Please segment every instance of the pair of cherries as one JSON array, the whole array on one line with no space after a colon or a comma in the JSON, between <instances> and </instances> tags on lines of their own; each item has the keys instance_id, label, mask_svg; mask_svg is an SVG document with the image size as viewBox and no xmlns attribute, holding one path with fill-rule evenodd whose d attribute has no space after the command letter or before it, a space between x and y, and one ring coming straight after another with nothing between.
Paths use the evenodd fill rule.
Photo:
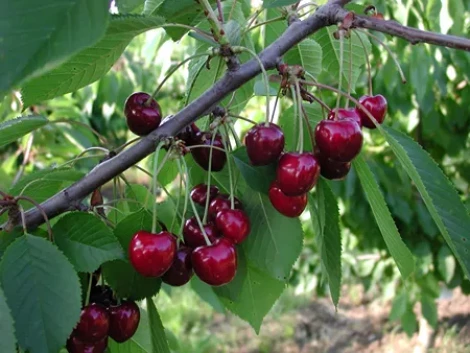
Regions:
<instances>
[{"instance_id":1,"label":"pair of cherries","mask_svg":"<svg viewBox=\"0 0 470 353\"><path fill-rule=\"evenodd\" d=\"M285 142L284 135L280 127L273 123L264 123L253 126L248 132L245 138L245 142L247 153L251 163L256 166L268 165L277 161L276 179L271 183L268 194L273 207L282 214L288 217L298 217L304 210L307 204L307 194L316 184L320 171L320 166L316 156L309 152L297 153L299 152L289 152L283 153Z\"/></svg>"},{"instance_id":2,"label":"pair of cherries","mask_svg":"<svg viewBox=\"0 0 470 353\"><path fill-rule=\"evenodd\" d=\"M112 305L106 306L100 303L95 302L86 306L82 309L79 321L67 341L66 347L69 353L103 353L107 347L109 337L119 343L125 342L134 335L138 327L140 320L140 310L134 301L124 301L117 305Z\"/></svg>"},{"instance_id":3,"label":"pair of cherries","mask_svg":"<svg viewBox=\"0 0 470 353\"><path fill-rule=\"evenodd\" d=\"M363 138L361 128L364 126L370 129L376 128L374 123L365 111L358 107L353 108L341 108L330 111L327 119L320 122L317 126L315 130L316 149L315 153L320 163L322 176L328 179L333 180L343 179L348 173L350 169L352 160L360 153L363 142ZM387 109L387 100L381 95L375 96L364 96L359 99L359 103L363 105L379 124L383 124Z\"/></svg>"}]
</instances>

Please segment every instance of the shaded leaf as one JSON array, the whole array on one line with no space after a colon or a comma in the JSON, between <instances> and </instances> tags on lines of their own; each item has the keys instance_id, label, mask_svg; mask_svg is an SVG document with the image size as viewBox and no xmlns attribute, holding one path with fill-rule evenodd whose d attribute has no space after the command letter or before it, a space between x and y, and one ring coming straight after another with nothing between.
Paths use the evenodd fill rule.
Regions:
<instances>
[{"instance_id":1,"label":"shaded leaf","mask_svg":"<svg viewBox=\"0 0 470 353\"><path fill-rule=\"evenodd\" d=\"M438 323L438 319L437 306L434 299L430 296L423 294L421 297L421 307L422 313L424 317L428 322L431 327L436 328Z\"/></svg>"},{"instance_id":2,"label":"shaded leaf","mask_svg":"<svg viewBox=\"0 0 470 353\"><path fill-rule=\"evenodd\" d=\"M170 351L164 328L155 304L151 298L147 298L146 302L147 304L147 311L150 330L151 336L152 347L154 352L163 353L170 353Z\"/></svg>"},{"instance_id":3,"label":"shaded leaf","mask_svg":"<svg viewBox=\"0 0 470 353\"><path fill-rule=\"evenodd\" d=\"M9 308L6 302L6 299L3 290L0 288L0 343L0 352L5 353L16 353L16 342L13 319Z\"/></svg>"},{"instance_id":4,"label":"shaded leaf","mask_svg":"<svg viewBox=\"0 0 470 353\"><path fill-rule=\"evenodd\" d=\"M16 118L17 119L8 120L0 124L0 147L2 147L45 125L47 125L49 121L45 117L36 115L32 115L30 116L24 116Z\"/></svg>"}]
</instances>

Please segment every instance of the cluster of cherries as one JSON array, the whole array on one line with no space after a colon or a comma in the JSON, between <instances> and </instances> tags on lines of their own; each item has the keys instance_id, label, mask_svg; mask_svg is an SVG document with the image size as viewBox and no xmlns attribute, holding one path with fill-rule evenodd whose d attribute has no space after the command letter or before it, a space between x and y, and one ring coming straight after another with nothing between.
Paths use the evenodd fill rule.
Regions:
<instances>
[{"instance_id":1,"label":"cluster of cherries","mask_svg":"<svg viewBox=\"0 0 470 353\"><path fill-rule=\"evenodd\" d=\"M117 304L113 297L111 289L106 286L94 286L90 295L90 303L84 307L82 309L79 321L67 341L66 347L69 353L102 353L106 350L108 343L108 337L119 343L125 342L134 335L138 327L140 320L140 312L139 308L135 302L128 300Z\"/></svg>"},{"instance_id":2,"label":"cluster of cherries","mask_svg":"<svg viewBox=\"0 0 470 353\"><path fill-rule=\"evenodd\" d=\"M183 229L183 241L178 241L175 235L165 230L155 234L142 230L134 234L129 245L129 259L135 270L145 277L161 277L164 283L174 286L180 286L186 284L192 276L194 271L201 280L213 286L220 286L228 283L235 277L237 266L237 258L235 246L245 240L250 232L250 221L243 209L240 201L234 198L234 208L231 208L231 201L229 195L219 193L218 187L199 184L192 189L190 195L192 201L202 206L206 205L207 198L209 198L208 221L200 227L198 219L194 216L185 221Z\"/></svg>"}]
</instances>

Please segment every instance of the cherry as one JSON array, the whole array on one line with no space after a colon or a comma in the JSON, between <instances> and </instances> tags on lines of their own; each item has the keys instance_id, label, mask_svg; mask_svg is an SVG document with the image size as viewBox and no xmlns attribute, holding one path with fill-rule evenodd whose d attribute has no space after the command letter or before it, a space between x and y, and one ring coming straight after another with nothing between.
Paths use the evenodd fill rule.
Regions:
<instances>
[{"instance_id":1,"label":"cherry","mask_svg":"<svg viewBox=\"0 0 470 353\"><path fill-rule=\"evenodd\" d=\"M247 215L243 210L233 209L223 209L217 213L216 218L216 225L221 234L230 240L235 244L239 244L247 237L250 232L250 221Z\"/></svg>"},{"instance_id":2,"label":"cherry","mask_svg":"<svg viewBox=\"0 0 470 353\"><path fill-rule=\"evenodd\" d=\"M146 277L159 277L168 270L172 263L176 253L176 241L174 236L170 233L165 231L155 234L142 230L134 234L128 249L130 261L136 271Z\"/></svg>"},{"instance_id":3,"label":"cherry","mask_svg":"<svg viewBox=\"0 0 470 353\"><path fill-rule=\"evenodd\" d=\"M270 186L269 191L269 198L273 206L277 211L285 216L294 218L300 216L304 210L307 204L307 194L305 193L298 196L288 196L283 193L279 186L278 181L273 181Z\"/></svg>"},{"instance_id":4,"label":"cherry","mask_svg":"<svg viewBox=\"0 0 470 353\"><path fill-rule=\"evenodd\" d=\"M201 246L206 245L206 241L197 221L196 217L194 216L186 220L183 229L183 234L184 242L187 246L191 248L195 248ZM215 241L219 235L218 231L213 223L210 222L203 226L207 236L211 242Z\"/></svg>"},{"instance_id":5,"label":"cherry","mask_svg":"<svg viewBox=\"0 0 470 353\"><path fill-rule=\"evenodd\" d=\"M181 286L187 283L191 279L193 272L191 258L192 249L182 246L178 250L176 256L172 265L170 268L162 277L162 281L172 286Z\"/></svg>"},{"instance_id":6,"label":"cherry","mask_svg":"<svg viewBox=\"0 0 470 353\"><path fill-rule=\"evenodd\" d=\"M107 285L101 286L103 285L96 285L98 286L93 286L90 293L90 302L93 303L97 303L107 307L114 303L113 293L112 289L108 286Z\"/></svg>"},{"instance_id":7,"label":"cherry","mask_svg":"<svg viewBox=\"0 0 470 353\"><path fill-rule=\"evenodd\" d=\"M108 333L109 327L109 316L107 312L105 307L99 304L94 303L86 306L82 309L79 321L73 332L73 334L81 341L85 343L94 343L99 341L106 337Z\"/></svg>"},{"instance_id":8,"label":"cherry","mask_svg":"<svg viewBox=\"0 0 470 353\"><path fill-rule=\"evenodd\" d=\"M127 123L130 130L136 135L143 136L148 134L160 125L162 115L160 105L152 98L149 105L146 103L151 96L149 94L142 92L137 92L130 95L125 102L124 113L127 119Z\"/></svg>"},{"instance_id":9,"label":"cherry","mask_svg":"<svg viewBox=\"0 0 470 353\"><path fill-rule=\"evenodd\" d=\"M325 157L320 153L316 153L317 158L320 164L320 171L322 176L327 179L332 180L340 180L346 177L351 167L351 162L342 163L344 162L339 162L329 159Z\"/></svg>"},{"instance_id":10,"label":"cherry","mask_svg":"<svg viewBox=\"0 0 470 353\"><path fill-rule=\"evenodd\" d=\"M351 119L346 119L342 120L322 120L317 126L315 132L315 137L318 148L323 156L329 159L340 162L349 162L358 155L362 147L363 138L361 129L357 123Z\"/></svg>"},{"instance_id":11,"label":"cherry","mask_svg":"<svg viewBox=\"0 0 470 353\"><path fill-rule=\"evenodd\" d=\"M234 245L227 238L219 238L211 245L198 247L193 252L191 257L194 270L198 277L203 281L213 286L220 286L228 283L235 277L237 266L237 257Z\"/></svg>"},{"instance_id":12,"label":"cherry","mask_svg":"<svg viewBox=\"0 0 470 353\"><path fill-rule=\"evenodd\" d=\"M226 194L219 194L218 196L213 199L210 203L208 210L208 213L211 218L215 218L218 212L224 209L230 209L231 205L230 196ZM237 209L242 209L242 205L239 199L235 197L234 198L234 208Z\"/></svg>"},{"instance_id":13,"label":"cherry","mask_svg":"<svg viewBox=\"0 0 470 353\"><path fill-rule=\"evenodd\" d=\"M198 144L200 136L200 130L196 125L195 123L192 123L180 131L175 137L183 141L184 141L187 146L190 146Z\"/></svg>"},{"instance_id":14,"label":"cherry","mask_svg":"<svg viewBox=\"0 0 470 353\"><path fill-rule=\"evenodd\" d=\"M109 336L117 342L121 343L126 341L132 337L135 333L138 327L140 320L140 312L139 308L135 302L131 301L125 301L118 305L114 306L110 306L108 309L110 319Z\"/></svg>"},{"instance_id":15,"label":"cherry","mask_svg":"<svg viewBox=\"0 0 470 353\"><path fill-rule=\"evenodd\" d=\"M366 108L379 124L383 124L387 110L387 101L385 97L381 95L369 96L365 95L360 98L359 102ZM370 129L375 129L376 127L373 122L361 108L355 107L361 117L362 125Z\"/></svg>"},{"instance_id":16,"label":"cherry","mask_svg":"<svg viewBox=\"0 0 470 353\"><path fill-rule=\"evenodd\" d=\"M79 338L72 334L67 341L66 346L68 353L104 353L107 347L108 343L108 338L107 336L100 340L94 343L88 343L82 342Z\"/></svg>"},{"instance_id":17,"label":"cherry","mask_svg":"<svg viewBox=\"0 0 470 353\"><path fill-rule=\"evenodd\" d=\"M205 184L199 184L192 188L190 195L193 201L198 204L202 206L205 206L207 197L207 185ZM210 202L212 200L218 195L219 191L218 187L216 186L211 185L210 188L209 194L209 198Z\"/></svg>"},{"instance_id":18,"label":"cherry","mask_svg":"<svg viewBox=\"0 0 470 353\"><path fill-rule=\"evenodd\" d=\"M299 196L311 190L316 184L320 171L320 167L316 158L312 153L306 152L304 153L290 152L282 155L279 161L277 169L277 179L279 187L286 196Z\"/></svg>"},{"instance_id":19,"label":"cherry","mask_svg":"<svg viewBox=\"0 0 470 353\"><path fill-rule=\"evenodd\" d=\"M266 124L262 123L251 128L246 135L245 138L246 151L250 160L253 165L258 166L267 165L276 161L279 157L283 150L285 142L284 135L281 129L278 125L272 123Z\"/></svg>"},{"instance_id":20,"label":"cherry","mask_svg":"<svg viewBox=\"0 0 470 353\"><path fill-rule=\"evenodd\" d=\"M225 151L221 151L224 147L221 136L217 134L214 139L212 146L220 148L220 149L216 149L212 149L212 155L211 170L215 172L222 170L226 162L226 155ZM194 160L205 170L209 170L210 151L211 149L207 147L196 147L191 150ZM200 138L199 144L206 146L211 146L212 140L212 133L203 133Z\"/></svg>"},{"instance_id":21,"label":"cherry","mask_svg":"<svg viewBox=\"0 0 470 353\"><path fill-rule=\"evenodd\" d=\"M328 116L328 120L340 120L351 119L355 121L359 126L359 127L363 127L362 126L361 118L356 109L357 108L340 108L338 109L334 109L329 112Z\"/></svg>"}]
</instances>

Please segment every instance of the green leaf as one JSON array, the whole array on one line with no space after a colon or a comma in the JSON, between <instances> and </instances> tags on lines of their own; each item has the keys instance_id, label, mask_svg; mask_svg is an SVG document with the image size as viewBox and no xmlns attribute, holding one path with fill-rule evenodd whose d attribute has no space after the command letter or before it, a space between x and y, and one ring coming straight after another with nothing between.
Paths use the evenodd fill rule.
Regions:
<instances>
[{"instance_id":1,"label":"green leaf","mask_svg":"<svg viewBox=\"0 0 470 353\"><path fill-rule=\"evenodd\" d=\"M66 340L80 316L81 300L80 295L81 291L78 277L73 267L55 245L44 239L30 235L25 235L9 246L0 265L0 277L7 301L15 321L15 327L19 344L23 350L32 353L43 353L58 352L65 344Z\"/></svg>"},{"instance_id":2,"label":"green leaf","mask_svg":"<svg viewBox=\"0 0 470 353\"><path fill-rule=\"evenodd\" d=\"M318 207L322 210L320 211L324 216L324 223L322 227L323 231L320 235L321 253L321 261L326 270L330 293L335 307L338 306L341 288L341 280L342 276L341 269L341 253L342 249L341 240L341 234L339 226L339 214L337 200L326 180L321 179L317 185Z\"/></svg>"},{"instance_id":3,"label":"green leaf","mask_svg":"<svg viewBox=\"0 0 470 353\"><path fill-rule=\"evenodd\" d=\"M306 39L288 51L284 56L284 61L292 65L300 65L310 74L316 79L322 71L322 49L321 45L312 39Z\"/></svg>"},{"instance_id":4,"label":"green leaf","mask_svg":"<svg viewBox=\"0 0 470 353\"><path fill-rule=\"evenodd\" d=\"M427 320L431 327L436 328L438 323L438 318L437 307L434 298L428 295L423 294L421 297L421 307L422 313L425 319Z\"/></svg>"},{"instance_id":5,"label":"green leaf","mask_svg":"<svg viewBox=\"0 0 470 353\"><path fill-rule=\"evenodd\" d=\"M407 334L410 338L416 332L417 328L417 326L416 315L414 314L412 306L408 306L405 312L402 316L401 319L401 324L403 328L403 329Z\"/></svg>"},{"instance_id":6,"label":"green leaf","mask_svg":"<svg viewBox=\"0 0 470 353\"><path fill-rule=\"evenodd\" d=\"M248 264L246 279L243 284L241 291L236 301L231 301L223 297L220 297L226 308L250 324L258 335L263 319L272 307L283 291L285 287L284 281L273 278L270 274L259 270L251 264Z\"/></svg>"},{"instance_id":7,"label":"green leaf","mask_svg":"<svg viewBox=\"0 0 470 353\"><path fill-rule=\"evenodd\" d=\"M0 124L0 148L12 142L41 127L45 125L49 122L45 117L36 115L29 116L24 116L16 118L17 119L8 120Z\"/></svg>"},{"instance_id":8,"label":"green leaf","mask_svg":"<svg viewBox=\"0 0 470 353\"><path fill-rule=\"evenodd\" d=\"M82 0L72 0L65 2L61 0L51 0L37 1L32 0L26 1L0 2L0 33L2 33L2 49L0 57L0 92L9 90L15 85L27 79L45 72L55 67L80 50L94 44L104 34L109 18L108 1Z\"/></svg>"},{"instance_id":9,"label":"green leaf","mask_svg":"<svg viewBox=\"0 0 470 353\"><path fill-rule=\"evenodd\" d=\"M246 147L241 147L236 150L232 152L232 155L236 166L247 183L251 189L260 192L267 194L269 189L269 187L275 176L276 170L276 165L272 164L265 166L253 166L250 161L247 155L246 151Z\"/></svg>"},{"instance_id":10,"label":"green leaf","mask_svg":"<svg viewBox=\"0 0 470 353\"><path fill-rule=\"evenodd\" d=\"M293 4L297 2L296 0L263 0L263 7L266 8L272 8L286 6Z\"/></svg>"},{"instance_id":11,"label":"green leaf","mask_svg":"<svg viewBox=\"0 0 470 353\"><path fill-rule=\"evenodd\" d=\"M450 250L447 246L443 245L440 249L438 253L437 259L438 263L438 270L441 275L446 283L450 282L454 276L456 267L455 259Z\"/></svg>"},{"instance_id":12,"label":"green leaf","mask_svg":"<svg viewBox=\"0 0 470 353\"><path fill-rule=\"evenodd\" d=\"M176 1L170 0L164 0L162 4L157 9L155 14L164 17L168 23L176 23L194 26L204 18L203 16L202 7L193 0L180 0ZM183 28L174 28L170 27L165 29L168 35L175 41L179 40L188 30Z\"/></svg>"},{"instance_id":13,"label":"green leaf","mask_svg":"<svg viewBox=\"0 0 470 353\"><path fill-rule=\"evenodd\" d=\"M151 15L155 10L163 1L164 0L145 0L143 14L146 15Z\"/></svg>"},{"instance_id":14,"label":"green leaf","mask_svg":"<svg viewBox=\"0 0 470 353\"><path fill-rule=\"evenodd\" d=\"M111 230L99 219L94 215L87 213L74 212L68 214L63 217L54 225L53 229L54 239L57 245L64 253L79 272L93 272L103 263L109 261L124 258L123 249Z\"/></svg>"},{"instance_id":15,"label":"green leaf","mask_svg":"<svg viewBox=\"0 0 470 353\"><path fill-rule=\"evenodd\" d=\"M147 307L148 319L151 332L151 339L153 350L154 352L163 353L170 353L170 351L164 328L156 307L151 297L146 299Z\"/></svg>"},{"instance_id":16,"label":"green leaf","mask_svg":"<svg viewBox=\"0 0 470 353\"><path fill-rule=\"evenodd\" d=\"M470 217L467 210L461 200L455 189L441 170L428 154L415 142L405 135L391 128L380 126L380 130L384 135L396 156L416 186L420 193L426 206L448 245L461 265L468 279L470 276L470 235L468 231L470 228Z\"/></svg>"},{"instance_id":17,"label":"green leaf","mask_svg":"<svg viewBox=\"0 0 470 353\"><path fill-rule=\"evenodd\" d=\"M200 298L207 302L216 311L220 313L225 313L225 309L221 300L214 292L214 288L203 282L196 276L193 276L190 283L193 290L198 294Z\"/></svg>"},{"instance_id":18,"label":"green leaf","mask_svg":"<svg viewBox=\"0 0 470 353\"><path fill-rule=\"evenodd\" d=\"M155 295L159 291L161 284L161 279L145 277L136 272L130 263L122 260L115 260L117 261L107 262L102 267L103 271L103 275L109 285L119 296L136 300ZM135 233L140 230L145 230L150 231L152 224L152 215L147 211L143 209L128 216L118 223L114 231L115 236L117 237L127 257L127 251L130 241Z\"/></svg>"},{"instance_id":19,"label":"green leaf","mask_svg":"<svg viewBox=\"0 0 470 353\"><path fill-rule=\"evenodd\" d=\"M5 294L1 288L0 289L0 344L0 352L5 353L16 353L16 342L14 326L14 322L9 308L6 302Z\"/></svg>"},{"instance_id":20,"label":"green leaf","mask_svg":"<svg viewBox=\"0 0 470 353\"><path fill-rule=\"evenodd\" d=\"M300 254L303 243L303 233L299 219L286 217L278 213L271 204L267 196L256 192L245 192L242 197L245 210L250 218L251 226L251 231L247 239L243 242L242 247L247 256L248 262L257 267L258 269L267 273L272 277L283 282L289 278L292 267Z\"/></svg>"},{"instance_id":21,"label":"green leaf","mask_svg":"<svg viewBox=\"0 0 470 353\"><path fill-rule=\"evenodd\" d=\"M403 242L388 208L382 193L370 169L361 154L353 161L353 165L362 185L365 194L385 242L400 271L402 277L406 279L414 270L414 259L410 251Z\"/></svg>"},{"instance_id":22,"label":"green leaf","mask_svg":"<svg viewBox=\"0 0 470 353\"><path fill-rule=\"evenodd\" d=\"M362 39L368 55L371 53L371 45L369 40L365 34L354 31L351 35L350 39L344 39L343 44L343 76L342 80L344 87L347 87L349 82L351 85L351 89L353 92L362 67L366 64L366 58L364 49L358 37ZM340 67L340 41L334 38L333 33L338 29L331 27L327 27L321 29L312 36L321 46L323 55L322 65L323 69L327 72L334 78L338 80L340 75L339 71ZM350 50L350 41L352 41L352 50ZM351 75L351 61L352 63L352 78Z\"/></svg>"},{"instance_id":23,"label":"green leaf","mask_svg":"<svg viewBox=\"0 0 470 353\"><path fill-rule=\"evenodd\" d=\"M403 290L399 295L395 296L392 303L392 308L390 312L389 319L390 321L396 320L403 316L407 309L408 303L408 297L407 293Z\"/></svg>"},{"instance_id":24,"label":"green leaf","mask_svg":"<svg viewBox=\"0 0 470 353\"><path fill-rule=\"evenodd\" d=\"M26 107L41 101L49 99L75 91L99 79L106 74L121 55L131 40L139 34L151 29L157 28L163 23L163 19L158 17L149 17L133 15L126 16L114 16L108 28L104 37L95 45L87 48L80 52L57 68L41 76L36 78L24 85L22 90L23 102Z\"/></svg>"}]
</instances>

